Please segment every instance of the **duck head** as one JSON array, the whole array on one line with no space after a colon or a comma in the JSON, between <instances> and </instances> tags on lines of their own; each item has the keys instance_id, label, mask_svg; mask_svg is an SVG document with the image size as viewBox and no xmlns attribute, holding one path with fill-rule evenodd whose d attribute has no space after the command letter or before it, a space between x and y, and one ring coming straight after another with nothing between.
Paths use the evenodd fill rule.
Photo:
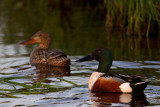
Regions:
<instances>
[{"instance_id":1,"label":"duck head","mask_svg":"<svg viewBox=\"0 0 160 107\"><path fill-rule=\"evenodd\" d=\"M50 34L44 31L40 31L38 32L31 37L30 39L20 42L19 44L24 45L32 44L37 43L41 44L38 46L41 48L47 49L49 47L51 39Z\"/></svg>"},{"instance_id":2,"label":"duck head","mask_svg":"<svg viewBox=\"0 0 160 107\"><path fill-rule=\"evenodd\" d=\"M107 48L98 48L96 49L90 54L76 61L76 62L80 62L87 61L95 60L99 62L98 71L99 72L107 72L110 68L112 64L113 59L112 54Z\"/></svg>"}]
</instances>

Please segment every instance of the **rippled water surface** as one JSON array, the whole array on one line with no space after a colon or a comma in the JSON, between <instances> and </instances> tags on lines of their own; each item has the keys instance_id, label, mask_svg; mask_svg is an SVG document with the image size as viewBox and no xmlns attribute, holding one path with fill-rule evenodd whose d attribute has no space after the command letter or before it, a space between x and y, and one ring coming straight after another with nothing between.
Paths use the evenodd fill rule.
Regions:
<instances>
[{"instance_id":1,"label":"rippled water surface","mask_svg":"<svg viewBox=\"0 0 160 107\"><path fill-rule=\"evenodd\" d=\"M107 106L132 106L136 107L141 106L160 106L160 39L160 35L139 36L135 35L129 35L123 29L114 29L112 30L107 28L107 18L106 9L101 4L103 0L33 0L0 0L0 107L21 107L25 106L34 107L38 106L43 107L43 106L54 107L72 107ZM96 61L85 62L79 63L74 61L79 58L90 53L94 49L99 47L105 47L111 50L114 58L113 66L111 68L110 72L114 73L131 74L135 74L143 76L144 80L151 82L143 93L126 94L116 93L91 93L88 89L88 81L90 76L93 71L96 71L98 64ZM61 68L57 67L41 66L31 66L29 63L29 55L35 46L37 45L23 46L16 44L21 41L29 38L39 30L43 30L49 32L52 38L51 48L61 49L63 51L71 58L72 64L70 67Z\"/></svg>"},{"instance_id":2,"label":"rippled water surface","mask_svg":"<svg viewBox=\"0 0 160 107\"><path fill-rule=\"evenodd\" d=\"M70 56L71 60L72 60L72 64L70 68L59 68L39 66L35 67L29 65L29 57L13 57L15 56L6 58L2 57L0 63L0 75L1 79L0 84L1 95L0 102L0 106L42 106L64 106L68 107L75 106L103 106L109 105L116 106L131 106L129 105L142 106L144 105L149 106L160 106L160 70L159 61L136 61L132 62L128 61L114 61L110 72L133 74L138 74L143 76L145 80L152 81L148 86L144 92L144 93L131 94L111 93L90 93L87 86L89 78L92 72L97 70L97 61L78 63L74 61L82 56ZM18 98L11 98L16 97Z\"/></svg>"}]
</instances>

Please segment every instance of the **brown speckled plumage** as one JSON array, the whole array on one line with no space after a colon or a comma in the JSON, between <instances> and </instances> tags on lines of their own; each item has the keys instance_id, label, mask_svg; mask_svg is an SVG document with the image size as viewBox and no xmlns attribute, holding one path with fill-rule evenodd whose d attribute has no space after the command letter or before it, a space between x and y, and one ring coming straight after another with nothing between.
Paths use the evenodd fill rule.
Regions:
<instances>
[{"instance_id":1,"label":"brown speckled plumage","mask_svg":"<svg viewBox=\"0 0 160 107\"><path fill-rule=\"evenodd\" d=\"M28 40L21 42L20 43L20 44L25 45L30 44L37 43L41 44L38 47L33 50L30 56L30 61L31 65L43 64L44 65L61 66L69 66L70 64L70 59L66 57L68 56L60 50L56 49L50 50L49 49L51 38L49 33L42 31L40 31L38 32Z\"/></svg>"}]
</instances>

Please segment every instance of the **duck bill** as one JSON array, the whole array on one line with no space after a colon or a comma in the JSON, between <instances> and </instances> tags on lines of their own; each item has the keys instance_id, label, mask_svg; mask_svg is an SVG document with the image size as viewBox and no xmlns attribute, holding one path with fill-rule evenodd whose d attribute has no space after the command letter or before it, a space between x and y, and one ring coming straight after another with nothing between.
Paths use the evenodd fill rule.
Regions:
<instances>
[{"instance_id":1,"label":"duck bill","mask_svg":"<svg viewBox=\"0 0 160 107\"><path fill-rule=\"evenodd\" d=\"M78 60L75 61L78 62L89 61L93 60L93 57L91 55L87 55L89 56L86 56Z\"/></svg>"},{"instance_id":2,"label":"duck bill","mask_svg":"<svg viewBox=\"0 0 160 107\"><path fill-rule=\"evenodd\" d=\"M32 38L27 40L26 40L19 43L19 44L24 45L33 44L38 42L34 39Z\"/></svg>"}]
</instances>

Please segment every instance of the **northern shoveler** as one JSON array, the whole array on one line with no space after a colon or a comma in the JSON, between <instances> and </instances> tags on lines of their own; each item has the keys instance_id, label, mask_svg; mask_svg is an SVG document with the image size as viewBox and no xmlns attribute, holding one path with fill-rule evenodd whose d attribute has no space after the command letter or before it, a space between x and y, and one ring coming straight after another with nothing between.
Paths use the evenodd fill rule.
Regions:
<instances>
[{"instance_id":1,"label":"northern shoveler","mask_svg":"<svg viewBox=\"0 0 160 107\"><path fill-rule=\"evenodd\" d=\"M34 36L33 35L30 39L20 42L21 45L25 45L30 44L39 43L39 46L33 50L30 56L30 61L31 65L43 64L44 65L61 66L69 66L70 64L70 60L65 53L60 50L57 49L49 50L50 43L51 41L51 37L49 33L42 31L37 32Z\"/></svg>"},{"instance_id":2,"label":"northern shoveler","mask_svg":"<svg viewBox=\"0 0 160 107\"><path fill-rule=\"evenodd\" d=\"M142 81L141 76L135 75L117 74L108 74L108 72L112 64L113 59L112 54L107 48L99 48L95 50L90 54L89 55L78 60L76 61L78 62L87 61L95 59L96 60L100 63L99 64L97 72L93 72L91 76L90 75L89 84L89 89L94 92L95 91L115 92L131 93L134 92L143 92L147 85L148 85L149 81Z\"/></svg>"}]
</instances>

